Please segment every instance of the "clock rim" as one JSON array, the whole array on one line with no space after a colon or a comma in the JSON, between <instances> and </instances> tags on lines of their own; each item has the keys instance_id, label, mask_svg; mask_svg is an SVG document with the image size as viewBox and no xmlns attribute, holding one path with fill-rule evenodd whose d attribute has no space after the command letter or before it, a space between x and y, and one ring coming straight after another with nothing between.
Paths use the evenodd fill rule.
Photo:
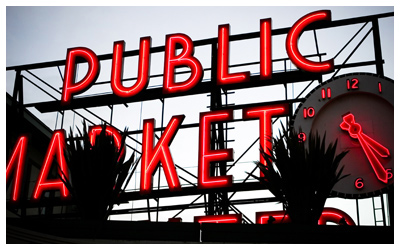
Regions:
<instances>
[{"instance_id":1,"label":"clock rim","mask_svg":"<svg viewBox=\"0 0 400 250\"><path fill-rule=\"evenodd\" d=\"M294 123L297 115L302 115L300 111L303 105L311 95L312 95L321 88L333 81L346 77L353 76L361 76L359 75L368 76L372 76L378 78L383 79L390 82L394 85L394 80L388 77L377 74L366 72L354 72L352 73L348 73L334 77L323 82L310 91L304 98L304 101L299 104L290 120L289 125L289 129L294 129ZM366 198L375 197L388 192L394 189L394 182L382 188L369 192L354 194L345 193L332 190L330 196L335 197L351 199Z\"/></svg>"}]
</instances>

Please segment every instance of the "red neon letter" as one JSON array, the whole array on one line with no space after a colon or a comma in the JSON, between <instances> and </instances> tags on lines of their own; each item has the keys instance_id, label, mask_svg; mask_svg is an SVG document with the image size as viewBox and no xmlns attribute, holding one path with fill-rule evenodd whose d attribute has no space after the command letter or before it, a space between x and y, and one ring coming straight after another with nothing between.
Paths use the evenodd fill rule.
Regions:
<instances>
[{"instance_id":1,"label":"red neon letter","mask_svg":"<svg viewBox=\"0 0 400 250\"><path fill-rule=\"evenodd\" d=\"M203 74L203 69L201 64L197 58L193 57L194 52L194 48L192 40L187 35L183 34L174 34L172 35L167 35L166 40L166 47L164 69L164 85L163 92L168 94L169 93L174 93L187 91L193 87L202 80ZM178 84L175 81L175 68L184 66L191 68L191 76L185 81ZM175 54L177 42L182 45L183 49L180 55L176 56Z\"/></svg>"},{"instance_id":2,"label":"red neon letter","mask_svg":"<svg viewBox=\"0 0 400 250\"><path fill-rule=\"evenodd\" d=\"M28 141L28 137L26 136L21 136L18 141L14 148L13 152L9 161L7 165L6 172L6 182L8 182L13 171L15 168L14 181L14 187L11 194L11 201L16 202L18 201L20 193L21 182L26 155L27 145Z\"/></svg>"},{"instance_id":3,"label":"red neon letter","mask_svg":"<svg viewBox=\"0 0 400 250\"><path fill-rule=\"evenodd\" d=\"M222 111L206 112L200 113L199 138L199 146L198 181L198 189L213 188L228 187L232 185L232 175L224 176L216 176L214 177L210 176L210 171L209 167L211 162L220 161L233 161L233 149L228 149L210 150L210 131L211 123L214 122L232 120L233 118L233 110L224 110Z\"/></svg>"},{"instance_id":4,"label":"red neon letter","mask_svg":"<svg viewBox=\"0 0 400 250\"><path fill-rule=\"evenodd\" d=\"M195 224L196 222L201 224L204 223L232 223L241 224L242 220L242 214L227 214L223 215L217 215L199 216L195 216L194 219Z\"/></svg>"},{"instance_id":5,"label":"red neon letter","mask_svg":"<svg viewBox=\"0 0 400 250\"><path fill-rule=\"evenodd\" d=\"M246 119L258 118L259 120L260 141L260 145L263 151L268 154L272 148L272 116L278 116L285 115L289 114L289 108L287 104L280 104L276 105L273 105L257 107L252 107L243 109L243 118ZM260 162L265 165L267 164L265 160L260 153Z\"/></svg>"},{"instance_id":6,"label":"red neon letter","mask_svg":"<svg viewBox=\"0 0 400 250\"><path fill-rule=\"evenodd\" d=\"M301 54L298 48L298 40L305 27L314 22L324 20L331 21L331 13L328 9L314 12L308 14L299 19L292 27L289 32L287 36L286 43L286 47L287 53L289 57L296 66L300 69L311 72L317 73L321 73L328 72L332 71L334 67L334 63L333 59L327 61L321 62L314 62L307 59Z\"/></svg>"},{"instance_id":7,"label":"red neon letter","mask_svg":"<svg viewBox=\"0 0 400 250\"><path fill-rule=\"evenodd\" d=\"M106 134L107 134L113 137L114 140L118 150L120 150L122 137L121 135L117 129L111 126L106 126ZM94 145L96 137L97 136L100 134L103 128L103 126L101 125L95 125L97 126L92 126L89 128L89 132L88 134L90 139L90 143L93 145ZM123 154L122 152L121 157L124 153L125 149L123 149Z\"/></svg>"},{"instance_id":8,"label":"red neon letter","mask_svg":"<svg viewBox=\"0 0 400 250\"><path fill-rule=\"evenodd\" d=\"M292 221L291 220L287 213L284 211L269 211L267 212L256 212L256 224L272 224L289 223Z\"/></svg>"},{"instance_id":9,"label":"red neon letter","mask_svg":"<svg viewBox=\"0 0 400 250\"><path fill-rule=\"evenodd\" d=\"M68 168L64 157L65 139L65 130L55 130L52 136L41 170L37 181L34 190L32 198L34 200L39 200L39 199L44 191L57 189L60 190L60 196L63 198L68 198L69 194L68 190L64 184L60 179L47 179L51 168L54 156L56 156L58 163L60 167L59 172L60 176L63 176L61 172L62 171L68 179Z\"/></svg>"},{"instance_id":10,"label":"red neon letter","mask_svg":"<svg viewBox=\"0 0 400 250\"><path fill-rule=\"evenodd\" d=\"M218 52L217 61L218 59L217 68L217 84L221 85L226 84L233 84L237 83L246 82L250 80L250 72L246 72L236 73L229 74L229 35L230 27L229 23L224 25L219 25L218 30Z\"/></svg>"},{"instance_id":11,"label":"red neon letter","mask_svg":"<svg viewBox=\"0 0 400 250\"><path fill-rule=\"evenodd\" d=\"M136 83L130 87L124 87L121 80L123 69L123 54L125 45L125 41L120 41L114 42L114 48L112 65L111 78L111 86L113 91L117 96L124 97L128 97L133 96L137 94L144 89L145 89L148 84L149 74L150 52L151 41L151 37L144 37L140 39L139 59L138 74Z\"/></svg>"},{"instance_id":12,"label":"red neon letter","mask_svg":"<svg viewBox=\"0 0 400 250\"><path fill-rule=\"evenodd\" d=\"M272 76L272 54L271 33L271 20L269 17L268 19L264 19L260 20L260 76L261 80L270 79Z\"/></svg>"},{"instance_id":13,"label":"red neon letter","mask_svg":"<svg viewBox=\"0 0 400 250\"><path fill-rule=\"evenodd\" d=\"M326 225L327 221L333 222L340 225L345 223L348 225L356 225L352 219L349 215L342 211L338 209L334 208L324 208L324 209L318 222L319 225ZM267 212L256 212L256 224L270 224L289 223L292 221L285 211L269 211Z\"/></svg>"},{"instance_id":14,"label":"red neon letter","mask_svg":"<svg viewBox=\"0 0 400 250\"><path fill-rule=\"evenodd\" d=\"M142 146L143 150L142 154L141 173L140 194L147 194L151 192L152 188L152 178L159 162L161 162L169 187L171 191L179 191L181 188L179 180L171 154L169 147L180 125L185 117L184 115L180 115L176 116L173 116L155 147L154 146L154 119L150 119L144 120L143 131L143 142Z\"/></svg>"},{"instance_id":15,"label":"red neon letter","mask_svg":"<svg viewBox=\"0 0 400 250\"><path fill-rule=\"evenodd\" d=\"M328 221L333 222L337 224L341 225L345 223L348 225L354 226L356 224L355 223L351 217L346 213L345 212L335 208L324 208L324 209L320 218L318 222L319 225L326 225L327 220Z\"/></svg>"},{"instance_id":16,"label":"red neon letter","mask_svg":"<svg viewBox=\"0 0 400 250\"><path fill-rule=\"evenodd\" d=\"M80 47L76 48L68 49L67 54L63 86L61 104L65 105L70 103L73 95L81 93L88 89L91 83L97 80L100 69L100 65L97 57L95 53L91 50L87 48ZM87 61L89 66L88 71L86 75L82 80L75 84L75 73L76 57L82 57Z\"/></svg>"}]
</instances>

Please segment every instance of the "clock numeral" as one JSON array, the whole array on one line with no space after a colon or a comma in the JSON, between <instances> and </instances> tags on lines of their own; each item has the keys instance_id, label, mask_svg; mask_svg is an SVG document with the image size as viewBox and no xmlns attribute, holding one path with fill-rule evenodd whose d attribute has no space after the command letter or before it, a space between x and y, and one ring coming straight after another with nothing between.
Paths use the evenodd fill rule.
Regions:
<instances>
[{"instance_id":1,"label":"clock numeral","mask_svg":"<svg viewBox=\"0 0 400 250\"><path fill-rule=\"evenodd\" d=\"M329 86L325 91L325 88L322 88L321 91L321 95L322 99L326 99L326 98L330 99L331 97L331 89Z\"/></svg>"},{"instance_id":2,"label":"clock numeral","mask_svg":"<svg viewBox=\"0 0 400 250\"><path fill-rule=\"evenodd\" d=\"M392 169L386 169L387 177L388 179L392 179L393 177Z\"/></svg>"},{"instance_id":3,"label":"clock numeral","mask_svg":"<svg viewBox=\"0 0 400 250\"><path fill-rule=\"evenodd\" d=\"M347 89L350 90L357 90L359 88L358 83L359 85L359 81L358 78L354 78L350 80L348 78L346 82L347 82Z\"/></svg>"},{"instance_id":4,"label":"clock numeral","mask_svg":"<svg viewBox=\"0 0 400 250\"><path fill-rule=\"evenodd\" d=\"M303 116L306 120L306 118L310 118L314 117L315 113L315 109L312 107L310 107L306 108L306 106L303 110Z\"/></svg>"},{"instance_id":5,"label":"clock numeral","mask_svg":"<svg viewBox=\"0 0 400 250\"><path fill-rule=\"evenodd\" d=\"M300 132L298 135L299 142L305 142L306 138L306 134L304 132Z\"/></svg>"},{"instance_id":6,"label":"clock numeral","mask_svg":"<svg viewBox=\"0 0 400 250\"><path fill-rule=\"evenodd\" d=\"M356 182L354 183L356 188L358 189L362 189L364 186L363 178L358 178L354 181Z\"/></svg>"},{"instance_id":7,"label":"clock numeral","mask_svg":"<svg viewBox=\"0 0 400 250\"><path fill-rule=\"evenodd\" d=\"M382 93L382 85L380 81L378 84L378 87L379 93Z\"/></svg>"}]
</instances>

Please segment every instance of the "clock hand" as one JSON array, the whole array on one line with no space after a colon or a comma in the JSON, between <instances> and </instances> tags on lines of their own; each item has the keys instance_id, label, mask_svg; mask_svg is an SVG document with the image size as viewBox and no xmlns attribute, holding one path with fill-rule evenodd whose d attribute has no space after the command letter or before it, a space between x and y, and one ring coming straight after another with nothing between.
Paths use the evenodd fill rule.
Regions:
<instances>
[{"instance_id":1,"label":"clock hand","mask_svg":"<svg viewBox=\"0 0 400 250\"><path fill-rule=\"evenodd\" d=\"M350 135L353 139L358 137L357 132L359 130L361 130L361 126L357 123L355 123L354 116L355 115L350 114L343 117L343 121L340 125L340 127L344 130L345 130L349 131ZM385 147L380 144L379 143L360 131L362 135L362 136L365 140L370 146L374 150L382 157L388 157L390 154L389 150ZM355 131L351 134L349 130L352 124L353 128L351 129Z\"/></svg>"},{"instance_id":2,"label":"clock hand","mask_svg":"<svg viewBox=\"0 0 400 250\"><path fill-rule=\"evenodd\" d=\"M371 149L370 145L366 142L362 135L362 133L361 133L357 136L359 136L359 141L369 161L375 172L375 173L379 180L385 183L389 182L388 181L388 177L386 171L379 161L378 160L376 156Z\"/></svg>"},{"instance_id":3,"label":"clock hand","mask_svg":"<svg viewBox=\"0 0 400 250\"><path fill-rule=\"evenodd\" d=\"M385 147L380 144L365 134L363 132L362 135L367 143L368 144L382 157L388 157L390 154L389 150Z\"/></svg>"},{"instance_id":4,"label":"clock hand","mask_svg":"<svg viewBox=\"0 0 400 250\"><path fill-rule=\"evenodd\" d=\"M353 114L348 114L343 117L343 121L340 125L341 129L348 131L351 137L358 139L377 177L381 182L388 183L388 176L386 170L378 160L376 156L371 149L371 148L375 150L380 156L385 157L389 156L389 150L374 140L363 133L362 130L361 125L355 122Z\"/></svg>"}]
</instances>

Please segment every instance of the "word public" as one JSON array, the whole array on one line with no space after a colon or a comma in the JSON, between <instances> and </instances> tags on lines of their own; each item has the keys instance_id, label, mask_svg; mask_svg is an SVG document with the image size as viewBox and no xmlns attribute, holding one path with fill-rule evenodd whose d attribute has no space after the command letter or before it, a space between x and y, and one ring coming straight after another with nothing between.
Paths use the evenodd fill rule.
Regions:
<instances>
[{"instance_id":1,"label":"word public","mask_svg":"<svg viewBox=\"0 0 400 250\"><path fill-rule=\"evenodd\" d=\"M185 92L192 88L202 80L203 74L203 68L200 62L194 55L194 47L191 38L183 33L166 35L163 82L163 93L168 94ZM100 71L99 61L95 53L88 48L81 47L67 49L67 53L61 101L61 105L69 105L74 96L84 92L96 81ZM123 98L131 97L146 89L149 81L151 37L141 37L140 42L138 65L138 75L136 83L129 87L122 86L123 57L125 41L114 41L111 71L111 87L114 94ZM331 21L331 12L327 9L307 14L301 18L292 26L287 35L286 42L286 50L290 59L299 69L310 72L321 73L333 71L334 66L333 59L321 62L310 61L301 54L298 48L298 39L307 26L318 21ZM235 84L248 82L250 78L250 71L229 73L229 42L230 24L218 25L218 44L216 78L217 85ZM263 80L272 78L271 18L260 20L260 78ZM75 75L76 60L79 56L88 62L88 72L80 82L75 82ZM186 67L190 69L191 73L188 79L182 82L175 82L175 69L179 67ZM179 44L183 50L176 56L176 49Z\"/></svg>"},{"instance_id":2,"label":"word public","mask_svg":"<svg viewBox=\"0 0 400 250\"><path fill-rule=\"evenodd\" d=\"M142 154L141 162L140 193L144 195L151 193L153 176L159 163L161 163L170 191L180 191L181 187L169 147L185 117L184 115L177 115L172 117L157 143L154 142L154 119L143 120ZM163 87L164 94L186 92L202 80L203 74L203 68L198 59L193 56L193 43L187 35L181 34L166 35ZM210 176L210 162L233 161L233 148L211 150L211 123L220 122L228 122L233 120L233 110L223 110L199 113L198 189L224 188L232 185L232 175L216 176ZM67 54L61 101L61 105L69 105L74 96L86 91L97 79L100 69L99 61L95 53L87 48L80 47L68 49ZM136 83L130 87L124 87L121 82L123 63L124 41L118 41L114 43L111 74L111 86L114 94L122 98L131 97L146 89L149 79L151 37L140 38L138 77ZM56 158L61 171L68 177L68 167L63 153L65 146L65 130L55 130L50 140L49 146L33 191L31 201L39 200L45 191L54 190L59 190L62 198L71 196L62 180L49 178L49 173L53 162ZM331 13L327 9L307 14L298 20L289 30L286 41L286 49L289 57L298 68L305 71L322 73L332 71L334 66L333 59L321 62L314 62L307 59L298 51L298 40L305 27L317 21L331 21ZM271 141L266 138L272 138L272 117L290 115L290 108L288 103L243 108L242 115L244 120L259 120L260 147L267 153L272 146ZM245 83L250 80L250 72L229 73L229 24L218 26L217 85ZM11 201L18 201L28 141L28 136L22 134L16 143L12 154L7 164L7 182L14 177ZM260 79L268 79L272 78L271 32L271 19L261 19L260 24ZM88 62L88 72L81 81L75 83L75 69L78 57L82 58ZM191 71L190 77L182 82L175 82L174 72L177 67L189 67ZM107 126L107 133L111 134L119 148L121 136L115 128ZM94 139L96 135L100 133L102 127L94 126L89 128L89 136ZM178 43L182 49L179 55L175 54ZM265 164L264 158L260 155L260 162Z\"/></svg>"}]
</instances>

